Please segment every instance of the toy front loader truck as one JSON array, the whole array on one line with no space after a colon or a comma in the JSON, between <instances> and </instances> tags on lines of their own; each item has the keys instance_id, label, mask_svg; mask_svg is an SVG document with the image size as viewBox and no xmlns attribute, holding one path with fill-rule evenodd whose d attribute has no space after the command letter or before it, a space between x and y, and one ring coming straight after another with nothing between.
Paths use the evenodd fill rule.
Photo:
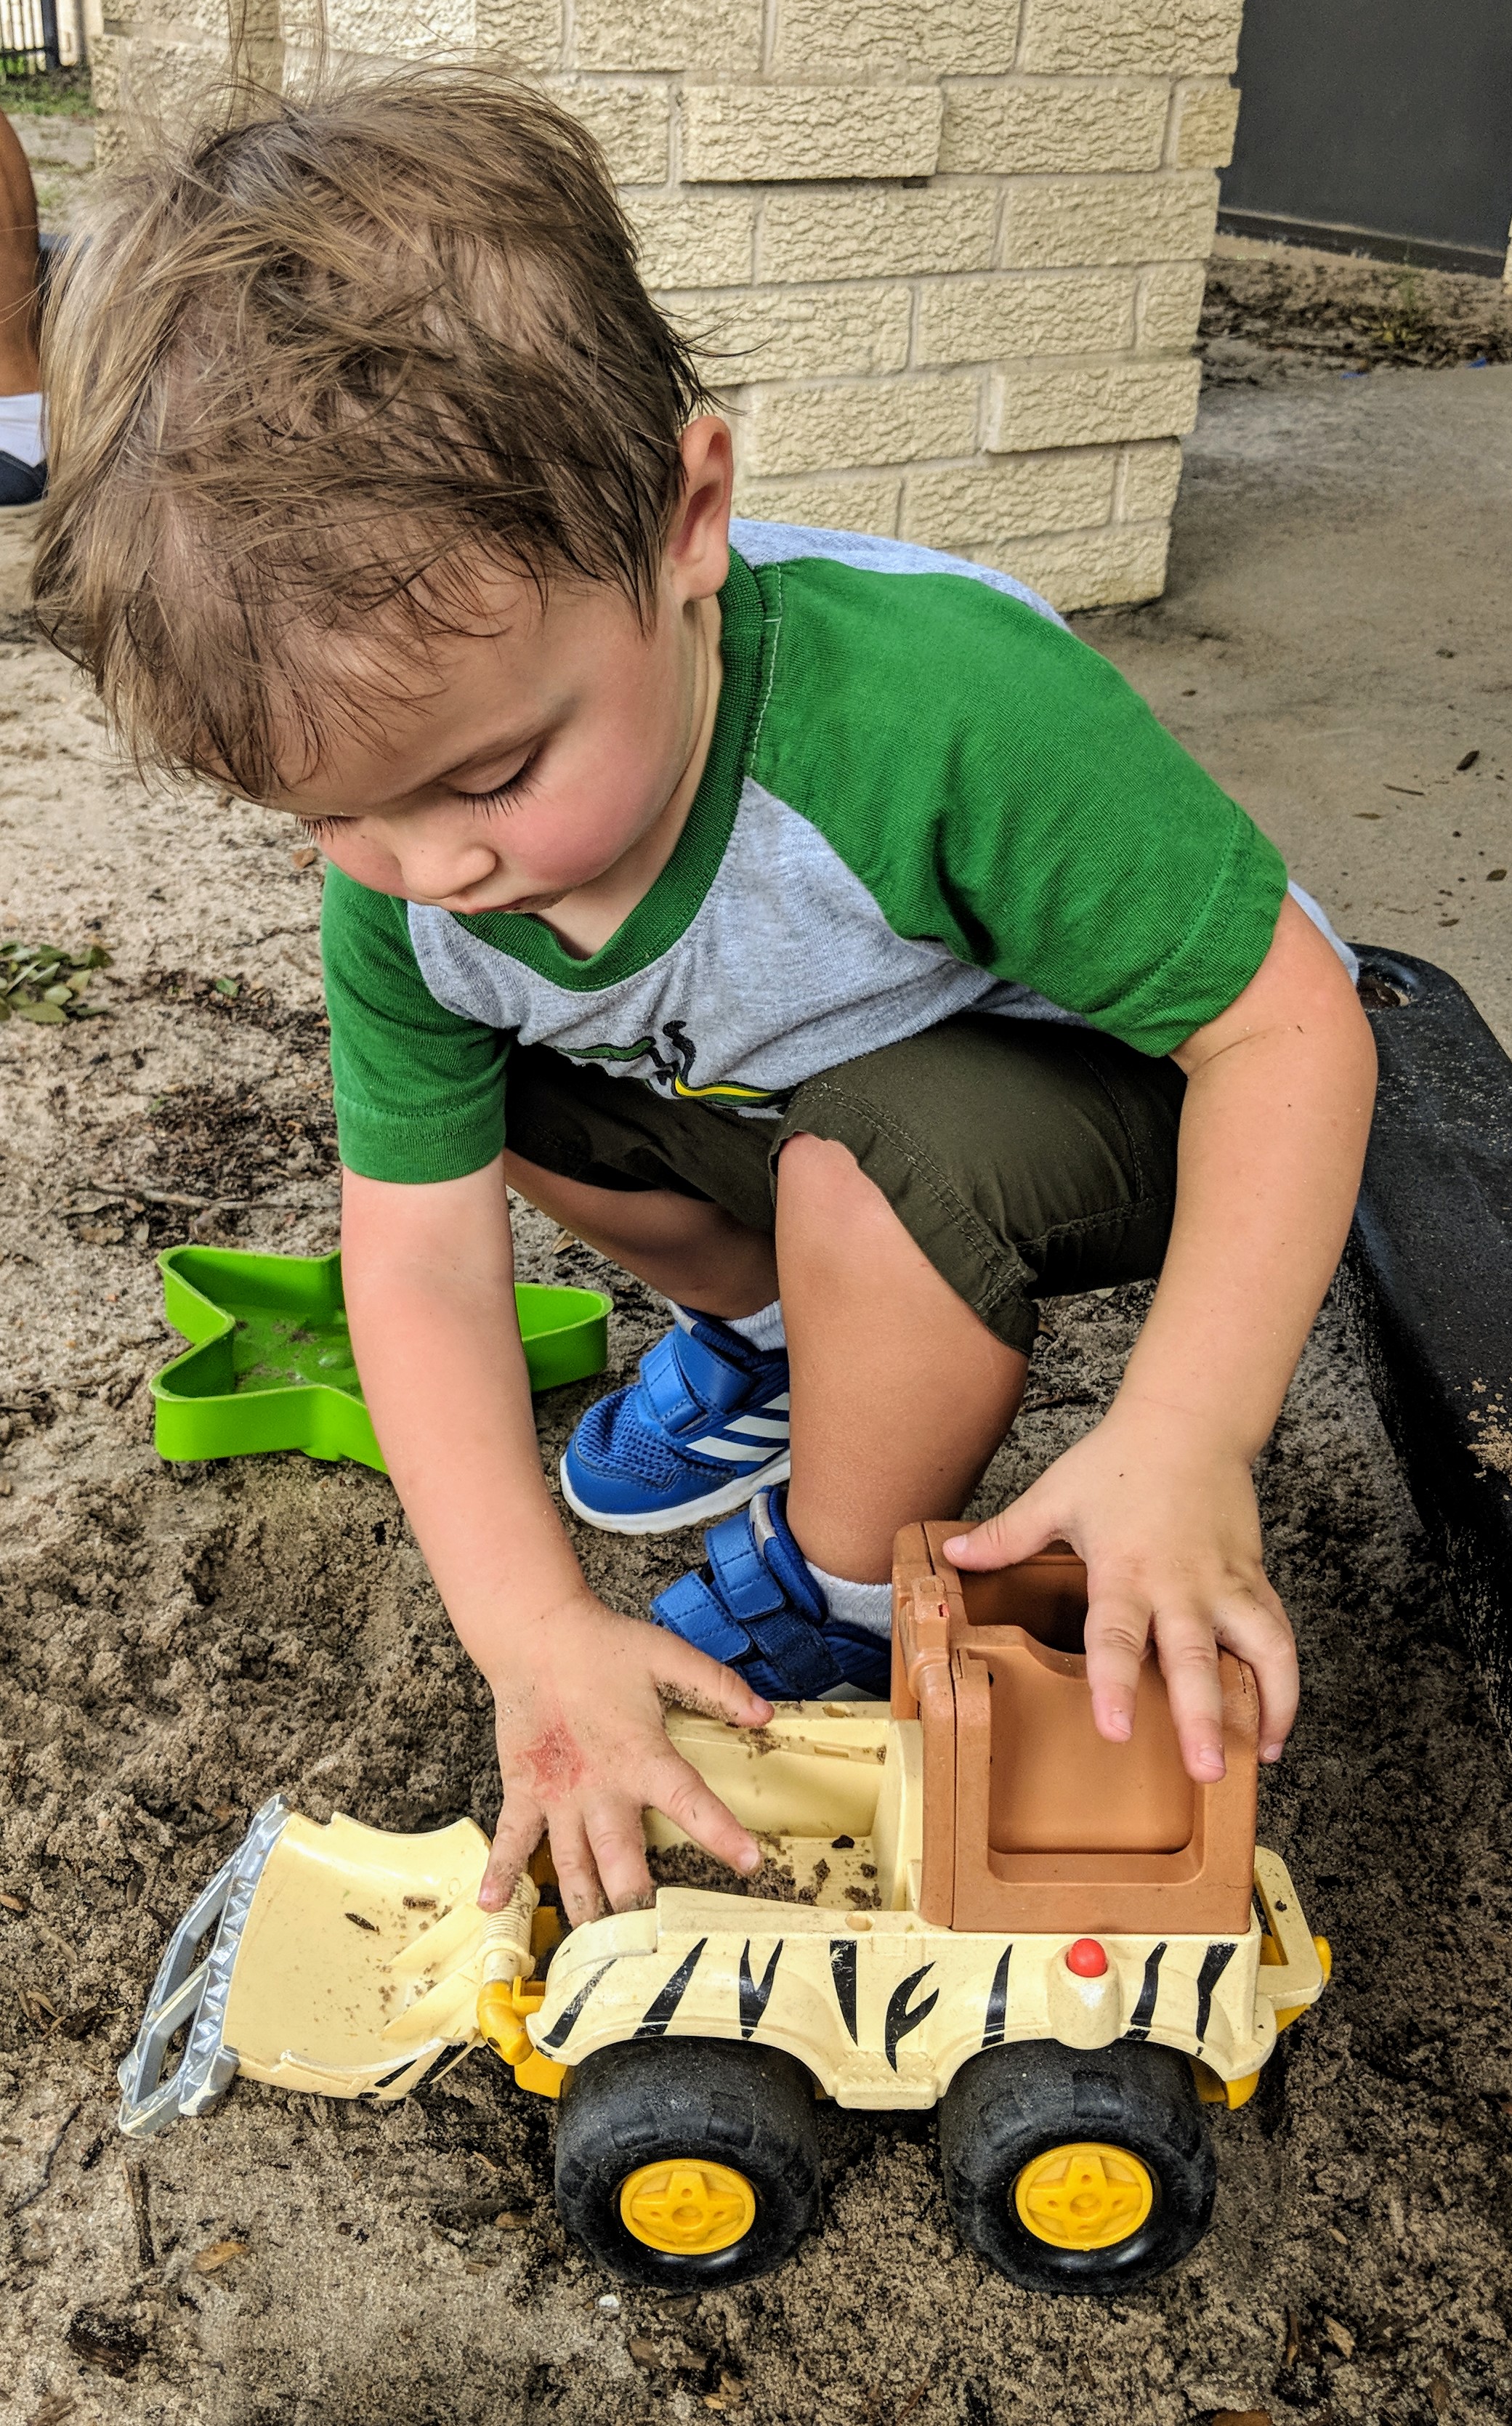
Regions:
<instances>
[{"instance_id":1,"label":"toy front loader truck","mask_svg":"<svg viewBox=\"0 0 1512 2426\"><path fill-rule=\"evenodd\" d=\"M755 1894L662 1886L653 1906L561 1932L530 1876L497 1917L476 1908L487 1841L471 1821L406 1837L335 1819L319 1827L273 1800L174 1933L122 2078L122 2128L138 2134L214 2106L235 2073L326 2094L397 2099L447 2059L486 2041L526 2089L560 2098L555 2191L563 2222L618 2276L663 2288L735 2283L782 2262L819 2218L816 2095L862 2109L939 2108L944 2191L961 2237L1016 2284L1046 2291L1110 2292L1140 2285L1185 2256L1208 2227L1216 2180L1202 2105L1244 2103L1285 2026L1323 1993L1329 1950L1309 1935L1283 1862L1255 1843L1257 1698L1248 1670L1222 1654L1227 1776L1206 1787L1186 1777L1158 1668L1145 1665L1130 1743L1110 1746L1093 1729L1082 1653L1085 1570L1063 1549L993 1575L960 1576L943 1557L944 1524L902 1532L895 1562L892 1703L788 1704L755 1733L679 1712L668 1723L681 1750L769 1852ZM665 1852L688 1840L648 1812L649 1845Z\"/></svg>"}]
</instances>

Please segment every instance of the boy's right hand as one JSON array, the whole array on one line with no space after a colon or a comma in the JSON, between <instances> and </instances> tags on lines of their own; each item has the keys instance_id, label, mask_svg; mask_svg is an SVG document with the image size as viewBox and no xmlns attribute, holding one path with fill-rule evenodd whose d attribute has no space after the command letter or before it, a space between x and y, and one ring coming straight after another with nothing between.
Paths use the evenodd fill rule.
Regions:
<instances>
[{"instance_id":1,"label":"boy's right hand","mask_svg":"<svg viewBox=\"0 0 1512 2426\"><path fill-rule=\"evenodd\" d=\"M653 1895L642 1834L642 1811L653 1806L716 1857L747 1876L760 1867L761 1849L671 1742L665 1731L664 1707L677 1705L743 1726L761 1726L773 1713L739 1675L658 1626L612 1612L584 1589L582 1595L549 1610L516 1639L516 1657L490 1674L504 1803L478 1900L483 1910L500 1910L547 1829L566 1917L575 1925L647 1903Z\"/></svg>"}]
</instances>

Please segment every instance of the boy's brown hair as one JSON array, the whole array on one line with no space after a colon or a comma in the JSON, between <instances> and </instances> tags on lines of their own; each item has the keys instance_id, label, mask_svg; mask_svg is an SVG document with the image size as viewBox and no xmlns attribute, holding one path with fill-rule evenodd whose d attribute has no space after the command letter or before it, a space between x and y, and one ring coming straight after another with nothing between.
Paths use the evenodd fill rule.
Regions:
<instances>
[{"instance_id":1,"label":"boy's brown hair","mask_svg":"<svg viewBox=\"0 0 1512 2426\"><path fill-rule=\"evenodd\" d=\"M44 339L52 464L34 586L40 621L88 671L140 764L208 775L257 799L275 791L292 752L310 764L336 720L366 713L332 660L332 636L372 639L368 710L382 686L379 666L470 616L480 557L545 586L564 576L616 584L645 618L681 482L680 433L708 400L690 348L652 305L636 272L636 246L596 146L583 128L541 95L482 70L415 70L299 104L274 102L122 178L60 280Z\"/></svg>"}]
</instances>

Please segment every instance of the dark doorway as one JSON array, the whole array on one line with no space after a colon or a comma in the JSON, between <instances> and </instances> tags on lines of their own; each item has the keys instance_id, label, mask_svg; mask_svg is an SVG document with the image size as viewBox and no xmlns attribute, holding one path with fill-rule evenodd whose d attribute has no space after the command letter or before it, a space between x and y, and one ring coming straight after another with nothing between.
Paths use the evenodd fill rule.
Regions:
<instances>
[{"instance_id":1,"label":"dark doorway","mask_svg":"<svg viewBox=\"0 0 1512 2426\"><path fill-rule=\"evenodd\" d=\"M1426 266L1502 275L1512 212L1512 6L1505 0L1246 0L1237 71L1243 94L1233 163L1222 181L1221 224L1231 233L1291 239Z\"/></svg>"}]
</instances>

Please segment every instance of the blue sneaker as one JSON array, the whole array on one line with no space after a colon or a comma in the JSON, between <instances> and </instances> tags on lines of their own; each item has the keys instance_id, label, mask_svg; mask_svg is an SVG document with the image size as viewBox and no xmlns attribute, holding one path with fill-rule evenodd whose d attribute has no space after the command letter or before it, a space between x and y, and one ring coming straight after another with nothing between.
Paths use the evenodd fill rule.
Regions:
<instances>
[{"instance_id":1,"label":"blue sneaker","mask_svg":"<svg viewBox=\"0 0 1512 2426\"><path fill-rule=\"evenodd\" d=\"M887 1699L890 1688L890 1642L833 1619L786 1522L784 1490L759 1491L750 1506L706 1533L707 1564L672 1584L651 1603L651 1620L739 1672L761 1695L773 1700L821 1700L847 1687L864 1699Z\"/></svg>"},{"instance_id":2,"label":"blue sneaker","mask_svg":"<svg viewBox=\"0 0 1512 2426\"><path fill-rule=\"evenodd\" d=\"M715 1318L695 1317L688 1329L678 1324L641 1360L639 1383L607 1396L588 1410L574 1432L561 1462L561 1487L571 1508L594 1527L625 1534L656 1534L716 1517L741 1506L760 1487L786 1480L789 1470L789 1370L786 1351L761 1352Z\"/></svg>"}]
</instances>

